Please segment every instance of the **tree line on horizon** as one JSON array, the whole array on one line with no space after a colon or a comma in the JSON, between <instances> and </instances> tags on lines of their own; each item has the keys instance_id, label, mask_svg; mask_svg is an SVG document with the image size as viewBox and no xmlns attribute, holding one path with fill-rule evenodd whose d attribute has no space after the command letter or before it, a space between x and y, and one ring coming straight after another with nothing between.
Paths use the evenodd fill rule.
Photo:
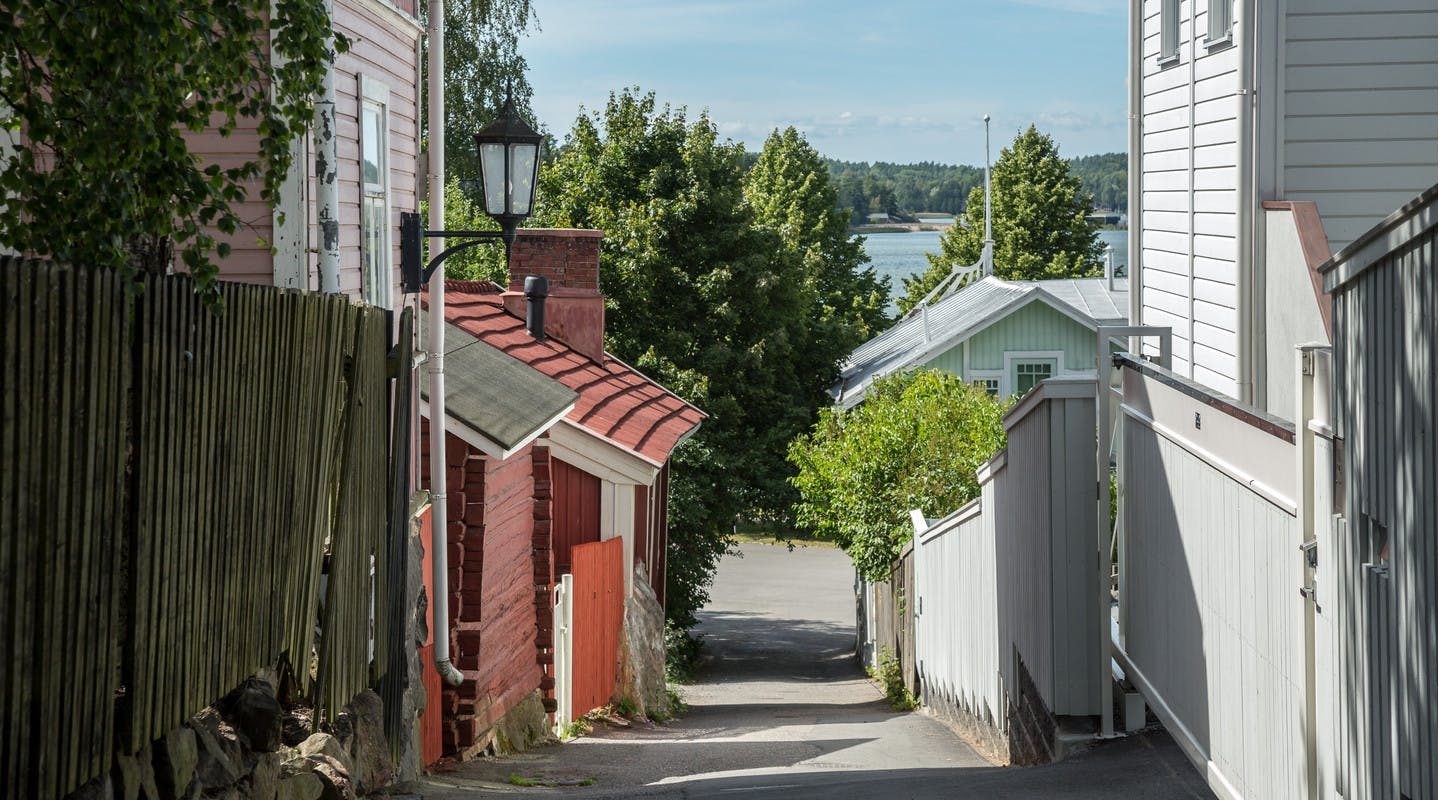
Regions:
<instances>
[{"instance_id":1,"label":"tree line on horizon","mask_svg":"<svg viewBox=\"0 0 1440 800\"><path fill-rule=\"evenodd\" d=\"M831 179L837 191L840 207L849 213L851 226L865 224L872 213L885 213L902 220L914 220L917 213L942 213L962 217L972 189L983 186L983 167L922 162L903 164L884 162L853 162L825 158ZM1096 209L1123 209L1127 201L1127 158L1125 153L1105 153L1067 159L1070 173L1080 179L1082 190L1093 196Z\"/></svg>"}]
</instances>

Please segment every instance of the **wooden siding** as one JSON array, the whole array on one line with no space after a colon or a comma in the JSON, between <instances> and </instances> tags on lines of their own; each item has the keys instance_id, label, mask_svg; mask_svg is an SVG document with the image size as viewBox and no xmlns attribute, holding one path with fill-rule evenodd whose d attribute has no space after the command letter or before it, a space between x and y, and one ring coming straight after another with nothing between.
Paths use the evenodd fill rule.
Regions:
<instances>
[{"instance_id":1,"label":"wooden siding","mask_svg":"<svg viewBox=\"0 0 1440 800\"><path fill-rule=\"evenodd\" d=\"M477 740L521 700L540 686L541 672L534 650L537 622L535 615L532 546L534 481L531 449L527 447L505 461L471 450L466 465L461 511L466 526L461 567L459 614L454 621L457 641L456 664L473 686L462 687L459 714L473 714Z\"/></svg>"},{"instance_id":2,"label":"wooden siding","mask_svg":"<svg viewBox=\"0 0 1440 800\"><path fill-rule=\"evenodd\" d=\"M554 577L571 571L571 549L576 545L601 540L601 479L556 458L551 458L551 468L553 495L553 551Z\"/></svg>"},{"instance_id":3,"label":"wooden siding","mask_svg":"<svg viewBox=\"0 0 1440 800\"><path fill-rule=\"evenodd\" d=\"M1334 387L1336 432L1343 444L1343 527L1336 537L1339 660L1338 733L1338 782L1346 797L1406 796L1418 800L1436 798L1437 718L1436 588L1437 472L1436 441L1436 251L1434 194L1411 215L1417 231L1390 250L1340 261L1329 276L1335 303Z\"/></svg>"},{"instance_id":4,"label":"wooden siding","mask_svg":"<svg viewBox=\"0 0 1440 800\"><path fill-rule=\"evenodd\" d=\"M384 0L334 0L334 27L350 39L351 49L336 59L335 70L341 237L341 291L354 296L362 296L360 249L361 233L358 124L361 74L389 86L389 148L391 239L395 296L399 298L399 212L418 210L419 111L418 23L403 21L414 16L388 7ZM231 256L218 262L222 279L249 283L274 284L275 264L269 249L276 233L272 208L259 200L257 182L237 209L246 226L237 234L220 238L233 246ZM215 163L227 168L255 158L258 151L257 119L241 118L239 130L224 138L212 130L186 135L191 149L204 164ZM308 243L297 243L310 251L319 238L315 204L316 188L313 172L313 150L307 135L297 150L307 183L292 183L288 189L301 195L287 205L301 207L308 222ZM311 289L319 289L315 253L306 254Z\"/></svg>"},{"instance_id":5,"label":"wooden siding","mask_svg":"<svg viewBox=\"0 0 1440 800\"><path fill-rule=\"evenodd\" d=\"M1363 3L1338 0L1287 0L1284 6L1281 145L1283 162L1277 197L1316 202L1333 252L1338 251L1389 213L1437 182L1437 12L1435 0L1377 0Z\"/></svg>"},{"instance_id":6,"label":"wooden siding","mask_svg":"<svg viewBox=\"0 0 1440 800\"><path fill-rule=\"evenodd\" d=\"M341 234L340 275L341 291L358 296L362 292L359 139L360 75L377 81L389 87L389 123L390 217L394 296L399 299L399 213L418 210L419 104L418 38L420 26L399 22L399 13L385 13L383 0L335 0L334 15L336 29L351 39L350 50L336 58L336 103ZM312 242L319 241L311 204Z\"/></svg>"},{"instance_id":7,"label":"wooden siding","mask_svg":"<svg viewBox=\"0 0 1440 800\"><path fill-rule=\"evenodd\" d=\"M973 370L998 370L1005 368L1004 355L1006 351L1064 351L1066 369L1094 369L1095 333L1042 301L1032 301L1003 319L979 332L969 340L969 368ZM963 357L963 344L930 361L930 366L936 366L963 376L961 361Z\"/></svg>"},{"instance_id":8,"label":"wooden siding","mask_svg":"<svg viewBox=\"0 0 1440 800\"><path fill-rule=\"evenodd\" d=\"M1160 8L1164 0L1145 0L1142 57L1142 143L1141 172L1143 215L1142 324L1171 326L1175 371L1232 395L1238 391L1236 253L1238 103L1236 96L1239 51L1232 45L1207 46L1209 4L1200 0L1180 0L1180 56L1178 62L1160 66Z\"/></svg>"},{"instance_id":9,"label":"wooden siding","mask_svg":"<svg viewBox=\"0 0 1440 800\"><path fill-rule=\"evenodd\" d=\"M1299 528L1290 498L1261 488L1293 490L1294 445L1263 429L1231 430L1242 421L1216 412L1226 400L1217 394L1208 405L1151 376L1125 368L1123 378L1121 490L1120 636L1128 674L1219 795L1252 798L1301 798L1306 788L1304 617L1308 601L1296 591L1304 583ZM1203 424L1204 437L1189 424L1193 409Z\"/></svg>"},{"instance_id":10,"label":"wooden siding","mask_svg":"<svg viewBox=\"0 0 1440 800\"><path fill-rule=\"evenodd\" d=\"M1013 709L1022 701L1022 663L1048 712L1061 715L1099 714L1099 620L1096 611L1095 529L1093 464L1095 434L1093 380L1044 380L1039 389L1006 417L1008 447L982 471L981 498L918 534L914 548L915 658L926 705L953 708L1008 736Z\"/></svg>"},{"instance_id":11,"label":"wooden siding","mask_svg":"<svg viewBox=\"0 0 1440 800\"><path fill-rule=\"evenodd\" d=\"M609 703L616 688L620 639L625 604L623 542L618 536L604 541L576 545L573 550L573 631L572 716L576 718Z\"/></svg>"}]
</instances>

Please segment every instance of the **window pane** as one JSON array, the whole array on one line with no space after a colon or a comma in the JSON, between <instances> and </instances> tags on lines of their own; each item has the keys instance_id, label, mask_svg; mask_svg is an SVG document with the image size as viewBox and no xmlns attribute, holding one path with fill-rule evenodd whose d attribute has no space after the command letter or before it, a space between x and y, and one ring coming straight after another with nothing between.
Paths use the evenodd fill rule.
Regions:
<instances>
[{"instance_id":1,"label":"window pane","mask_svg":"<svg viewBox=\"0 0 1440 800\"><path fill-rule=\"evenodd\" d=\"M362 244L363 288L365 300L371 304L385 306L388 300L389 268L389 254L386 247L388 215L384 197L367 196L363 199L362 214Z\"/></svg>"},{"instance_id":2,"label":"window pane","mask_svg":"<svg viewBox=\"0 0 1440 800\"><path fill-rule=\"evenodd\" d=\"M500 144L486 144L481 147L481 162L486 214L494 215L504 213L505 173L505 147Z\"/></svg>"},{"instance_id":3,"label":"window pane","mask_svg":"<svg viewBox=\"0 0 1440 800\"><path fill-rule=\"evenodd\" d=\"M1161 9L1161 46L1160 59L1164 60L1178 55L1179 47L1180 9L1180 0L1162 0Z\"/></svg>"},{"instance_id":4,"label":"window pane","mask_svg":"<svg viewBox=\"0 0 1440 800\"><path fill-rule=\"evenodd\" d=\"M383 128L381 124L381 107L367 103L362 106L361 123L362 177L367 189L374 191L383 191L383 183L381 178L383 167L382 156Z\"/></svg>"},{"instance_id":5,"label":"window pane","mask_svg":"<svg viewBox=\"0 0 1440 800\"><path fill-rule=\"evenodd\" d=\"M1048 361L1037 361L1017 362L1015 366L1015 388L1017 394L1023 395L1033 389L1040 381L1052 376L1054 368L1054 362Z\"/></svg>"},{"instance_id":6,"label":"window pane","mask_svg":"<svg viewBox=\"0 0 1440 800\"><path fill-rule=\"evenodd\" d=\"M512 192L511 213L528 215L533 197L536 153L539 147L533 145L511 145L511 170Z\"/></svg>"},{"instance_id":7,"label":"window pane","mask_svg":"<svg viewBox=\"0 0 1440 800\"><path fill-rule=\"evenodd\" d=\"M1210 0L1208 12L1208 39L1212 41L1222 40L1229 36L1232 22L1231 17L1232 0Z\"/></svg>"}]
</instances>

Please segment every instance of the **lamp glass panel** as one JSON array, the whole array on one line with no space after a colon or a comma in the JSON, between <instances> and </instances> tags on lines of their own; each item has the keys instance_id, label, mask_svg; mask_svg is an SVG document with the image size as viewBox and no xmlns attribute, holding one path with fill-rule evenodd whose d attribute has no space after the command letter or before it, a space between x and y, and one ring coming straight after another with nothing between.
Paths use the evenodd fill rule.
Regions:
<instances>
[{"instance_id":1,"label":"lamp glass panel","mask_svg":"<svg viewBox=\"0 0 1440 800\"><path fill-rule=\"evenodd\" d=\"M506 189L505 182L505 145L497 143L491 144L481 144L480 151L486 214L493 215L504 214Z\"/></svg>"},{"instance_id":2,"label":"lamp glass panel","mask_svg":"<svg viewBox=\"0 0 1440 800\"><path fill-rule=\"evenodd\" d=\"M533 200L536 166L537 144L511 144L510 148L511 166L511 187L510 214L529 214Z\"/></svg>"}]
</instances>

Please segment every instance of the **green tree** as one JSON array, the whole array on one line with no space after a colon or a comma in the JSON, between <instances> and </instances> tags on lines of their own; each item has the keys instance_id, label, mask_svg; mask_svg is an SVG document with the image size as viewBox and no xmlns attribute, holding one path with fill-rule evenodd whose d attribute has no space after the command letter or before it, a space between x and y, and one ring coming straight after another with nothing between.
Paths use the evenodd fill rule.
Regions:
<instances>
[{"instance_id":1,"label":"green tree","mask_svg":"<svg viewBox=\"0 0 1440 800\"><path fill-rule=\"evenodd\" d=\"M1083 190L1080 179L1071 173L1068 162L1060 158L1054 140L1031 125L1000 153L992 169L993 230L995 275L1007 279L1032 280L1100 275L1104 247L1087 216L1093 209L1093 197ZM924 273L905 280L906 295L897 302L902 310L908 310L956 266L972 264L979 259L984 237L984 185L972 189L962 224L953 225L941 239L941 253L928 255L930 266Z\"/></svg>"},{"instance_id":2,"label":"green tree","mask_svg":"<svg viewBox=\"0 0 1440 800\"><path fill-rule=\"evenodd\" d=\"M913 533L908 511L918 509L931 518L950 513L980 494L975 470L1006 445L1002 419L1006 406L953 374L936 370L921 370L879 379L870 386L864 403L847 411L827 411L810 432L792 442L788 455L799 471L793 481L802 498L796 507L797 522L816 535L834 541L847 552L867 580L885 580L893 561Z\"/></svg>"},{"instance_id":3,"label":"green tree","mask_svg":"<svg viewBox=\"0 0 1440 800\"><path fill-rule=\"evenodd\" d=\"M516 105L527 118L534 119L530 105L533 91L526 74L527 62L519 51L519 42L538 25L531 0L447 0L445 7L445 155L447 175L457 176L466 195L478 200L480 172L472 135L493 120L505 103L507 87L513 89ZM428 112L422 95L422 130L428 137ZM422 87L428 73L428 60L422 60ZM423 9L428 5L420 0Z\"/></svg>"},{"instance_id":4,"label":"green tree","mask_svg":"<svg viewBox=\"0 0 1440 800\"><path fill-rule=\"evenodd\" d=\"M56 3L51 0L12 0L0 24L0 124L17 144L0 158L0 246L90 267L118 269L131 276L140 271L164 272L177 254L195 279L196 290L210 302L219 303L214 257L225 258L230 248L213 233L237 234L245 224L234 208L258 186L259 198L273 204L292 157L291 142L305 131L313 113L312 100L331 57L329 20L322 0L256 0L155 0L143 3ZM201 164L187 148L185 133L217 128L223 136L235 131L243 119L258 121L259 147L255 157L230 166Z\"/></svg>"},{"instance_id":5,"label":"green tree","mask_svg":"<svg viewBox=\"0 0 1440 800\"><path fill-rule=\"evenodd\" d=\"M791 268L805 286L805 293L813 305L804 318L807 327L796 367L803 371L801 383L815 393L804 399L816 409L827 401L822 392L836 379L838 362L854 348L886 328L891 321L886 309L889 293L888 280L877 277L859 240L848 233L849 214L838 207L837 190L831 183L825 161L793 127L770 134L757 161L746 176L745 197L759 225L775 234L784 245L784 254L793 261Z\"/></svg>"},{"instance_id":6,"label":"green tree","mask_svg":"<svg viewBox=\"0 0 1440 800\"><path fill-rule=\"evenodd\" d=\"M683 627L692 624L738 515L783 511L791 498L785 452L790 437L808 427L834 373L834 352L848 350L853 343L815 343L817 335L867 337L873 299L831 307L841 277L819 263L831 255L853 257L834 234L833 199L818 181L800 182L823 195L826 213L817 212L813 200L797 199L792 207L772 196L771 188L800 175L804 166L789 164L798 147L761 156L752 193L762 212L746 201L746 157L740 146L722 140L706 113L691 121L683 109L657 108L654 95L631 89L612 95L603 112L580 116L554 161L542 167L537 215L538 224L597 228L606 232L601 251L601 283L607 297L607 348L705 410L711 417L676 453L673 461L667 614ZM817 353L833 359L826 365L812 363ZM805 229L785 229L787 220Z\"/></svg>"}]
</instances>

